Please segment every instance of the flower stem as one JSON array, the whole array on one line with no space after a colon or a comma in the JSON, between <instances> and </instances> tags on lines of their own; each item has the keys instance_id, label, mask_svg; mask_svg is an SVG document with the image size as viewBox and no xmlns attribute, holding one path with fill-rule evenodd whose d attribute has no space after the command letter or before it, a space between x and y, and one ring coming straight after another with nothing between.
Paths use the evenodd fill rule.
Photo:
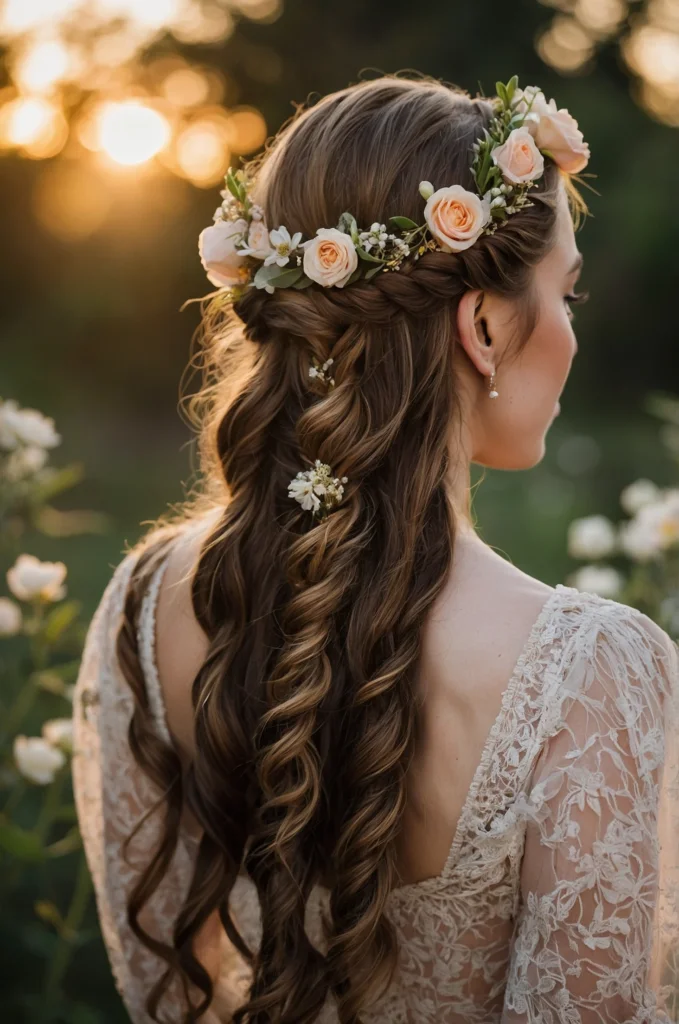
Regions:
<instances>
[{"instance_id":1,"label":"flower stem","mask_svg":"<svg viewBox=\"0 0 679 1024\"><path fill-rule=\"evenodd\" d=\"M45 996L45 1005L49 1006L56 998L72 956L74 943L82 923L89 903L91 892L91 880L85 856L81 854L72 897L59 937L59 941L47 969L44 988Z\"/></svg>"}]
</instances>

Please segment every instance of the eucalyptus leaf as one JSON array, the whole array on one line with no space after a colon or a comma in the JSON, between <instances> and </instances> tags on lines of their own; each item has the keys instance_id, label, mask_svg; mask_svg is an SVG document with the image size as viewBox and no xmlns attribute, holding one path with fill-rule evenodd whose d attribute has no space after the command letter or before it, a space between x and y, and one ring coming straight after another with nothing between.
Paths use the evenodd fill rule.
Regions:
<instances>
[{"instance_id":1,"label":"eucalyptus leaf","mask_svg":"<svg viewBox=\"0 0 679 1024\"><path fill-rule=\"evenodd\" d=\"M350 213L345 211L340 216L338 223L338 229L349 235L356 245L359 240L358 226L355 217Z\"/></svg>"},{"instance_id":2,"label":"eucalyptus leaf","mask_svg":"<svg viewBox=\"0 0 679 1024\"><path fill-rule=\"evenodd\" d=\"M357 248L357 253L360 258L367 262L376 263L383 265L385 261L383 259L379 259L373 256L368 252L361 248Z\"/></svg>"},{"instance_id":3,"label":"eucalyptus leaf","mask_svg":"<svg viewBox=\"0 0 679 1024\"><path fill-rule=\"evenodd\" d=\"M300 290L304 289L308 287L313 283L312 280L305 275L303 275L299 281L295 282L292 287L296 289Z\"/></svg>"},{"instance_id":4,"label":"eucalyptus leaf","mask_svg":"<svg viewBox=\"0 0 679 1024\"><path fill-rule=\"evenodd\" d=\"M268 283L274 287L287 287L292 286L303 276L303 271L301 267L294 267L278 273L276 276L269 278Z\"/></svg>"},{"instance_id":5,"label":"eucalyptus leaf","mask_svg":"<svg viewBox=\"0 0 679 1024\"><path fill-rule=\"evenodd\" d=\"M275 263L267 266L265 264L258 268L254 276L253 281L255 287L262 288L271 282L271 279L277 276L281 273L281 268Z\"/></svg>"},{"instance_id":6,"label":"eucalyptus leaf","mask_svg":"<svg viewBox=\"0 0 679 1024\"><path fill-rule=\"evenodd\" d=\"M344 286L352 284L363 276L363 270L361 265L359 264L346 281Z\"/></svg>"},{"instance_id":7,"label":"eucalyptus leaf","mask_svg":"<svg viewBox=\"0 0 679 1024\"><path fill-rule=\"evenodd\" d=\"M378 274L383 268L380 266L374 266L368 269L364 275L364 279L369 280Z\"/></svg>"},{"instance_id":8,"label":"eucalyptus leaf","mask_svg":"<svg viewBox=\"0 0 679 1024\"><path fill-rule=\"evenodd\" d=\"M409 218L402 216L395 216L390 218L390 223L395 225L401 229L410 231L415 230L420 226Z\"/></svg>"}]
</instances>

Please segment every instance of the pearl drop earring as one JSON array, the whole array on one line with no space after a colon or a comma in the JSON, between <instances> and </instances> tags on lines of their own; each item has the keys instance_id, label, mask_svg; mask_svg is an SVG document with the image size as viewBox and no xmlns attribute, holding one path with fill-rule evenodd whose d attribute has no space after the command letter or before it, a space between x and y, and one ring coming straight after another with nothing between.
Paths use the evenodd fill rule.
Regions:
<instances>
[{"instance_id":1,"label":"pearl drop earring","mask_svg":"<svg viewBox=\"0 0 679 1024\"><path fill-rule=\"evenodd\" d=\"M490 376L489 385L489 394L488 392L490 398L497 398L499 394L497 390L495 390L495 372L493 371Z\"/></svg>"}]
</instances>

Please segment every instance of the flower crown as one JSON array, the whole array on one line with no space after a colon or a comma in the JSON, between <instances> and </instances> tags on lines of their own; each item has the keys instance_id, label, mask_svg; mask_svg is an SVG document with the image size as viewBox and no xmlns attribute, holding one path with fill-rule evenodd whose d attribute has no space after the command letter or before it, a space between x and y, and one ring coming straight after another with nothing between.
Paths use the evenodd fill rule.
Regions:
<instances>
[{"instance_id":1,"label":"flower crown","mask_svg":"<svg viewBox=\"0 0 679 1024\"><path fill-rule=\"evenodd\" d=\"M457 184L435 190L429 181L420 182L419 191L425 203L423 224L402 216L390 217L388 226L376 221L362 231L351 213L343 212L336 227L319 228L314 238L303 240L301 231L291 234L285 225L269 231L262 208L250 199L251 182L243 171L228 170L222 195L223 201L214 214L213 224L202 231L199 240L200 257L210 282L236 299L248 286L272 293L278 288L304 289L314 283L324 287L344 287L359 279L368 280L381 272L398 270L406 258L418 259L427 251L459 252L474 244L484 234L492 234L513 214L531 205L530 192L544 172L544 156L548 156L564 171L575 175L586 167L591 153L574 118L535 86L519 90L517 75L506 84L497 82L493 116L482 137L474 143L471 169L477 191L472 192Z\"/></svg>"},{"instance_id":2,"label":"flower crown","mask_svg":"<svg viewBox=\"0 0 679 1024\"><path fill-rule=\"evenodd\" d=\"M497 83L492 120L473 146L472 170L476 193L455 184L435 190L431 182L421 181L418 191L425 201L424 223L418 224L404 216L391 217L388 226L377 221L362 231L351 213L343 212L336 227L318 229L314 238L304 240L301 232L292 233L283 225L269 231L264 218L264 210L250 198L251 181L244 172L229 170L212 225L200 232L199 251L209 281L235 300L250 286L272 293L278 288L344 287L359 279L369 280L380 272L397 271L407 258L419 259L426 251L459 252L471 246L484 234L492 234L514 214L531 205L530 192L544 172L544 156L550 157L565 173L576 174L586 167L590 153L574 118L536 87L519 89L516 75L507 84ZM331 467L317 459L311 468L298 472L288 485L288 495L316 520L323 520L343 499L347 477L335 477ZM335 385L332 357L321 363L314 357L307 374L331 390Z\"/></svg>"}]
</instances>

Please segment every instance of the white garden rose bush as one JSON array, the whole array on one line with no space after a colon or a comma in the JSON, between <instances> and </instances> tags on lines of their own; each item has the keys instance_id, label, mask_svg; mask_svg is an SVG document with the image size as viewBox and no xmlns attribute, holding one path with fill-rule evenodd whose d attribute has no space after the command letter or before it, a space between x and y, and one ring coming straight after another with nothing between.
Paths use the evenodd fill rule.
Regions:
<instances>
[{"instance_id":1,"label":"white garden rose bush","mask_svg":"<svg viewBox=\"0 0 679 1024\"><path fill-rule=\"evenodd\" d=\"M4 912L14 921L17 945L32 936L30 944L18 952L23 961L35 965L35 980L31 992L20 997L61 1010L59 1020L84 1020L82 1002L63 993L63 982L72 952L84 941L80 933L90 898L90 885L75 817L70 780L70 763L73 752L72 693L81 655L84 626L79 620L79 603L67 597L67 566L61 561L38 557L32 546L46 547L45 532L54 534L54 522L67 523L69 535L74 532L71 523L101 528L101 519L92 514L51 509L49 502L81 478L79 466L55 467L50 461L61 439L52 419L35 409L21 407L15 400L0 400L0 550L2 557L0 580L0 882ZM50 879L62 858L69 864L65 888L63 868ZM38 1009L32 1008L29 1019L38 1019ZM26 903L26 892L34 897Z\"/></svg>"}]
</instances>

